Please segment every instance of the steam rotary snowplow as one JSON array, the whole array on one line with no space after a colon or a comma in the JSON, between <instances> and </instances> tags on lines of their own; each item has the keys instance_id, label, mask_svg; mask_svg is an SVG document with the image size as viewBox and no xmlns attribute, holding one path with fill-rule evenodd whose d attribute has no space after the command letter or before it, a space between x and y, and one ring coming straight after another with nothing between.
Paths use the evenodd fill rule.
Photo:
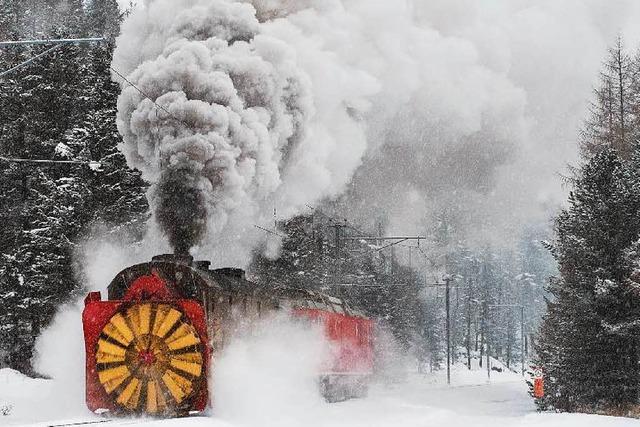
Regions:
<instances>
[{"instance_id":1,"label":"steam rotary snowplow","mask_svg":"<svg viewBox=\"0 0 640 427\"><path fill-rule=\"evenodd\" d=\"M193 410L203 410L207 403L207 376L209 352L204 312L198 301L181 298L173 292L168 283L154 274L137 276L121 300L101 301L94 292L87 297L83 317L86 351L87 402L90 409L97 412L108 411L120 413L145 413L153 415L177 415Z\"/></svg>"},{"instance_id":2,"label":"steam rotary snowplow","mask_svg":"<svg viewBox=\"0 0 640 427\"><path fill-rule=\"evenodd\" d=\"M364 395L373 366L372 336L373 322L350 308L344 301L312 290L284 287L261 286L245 279L243 271L238 269L209 269L210 262L194 262L190 256L161 255L149 262L129 267L118 274L108 287L108 300L101 300L100 293L92 292L86 297L83 318L86 353L86 398L89 409L95 412L127 415L178 416L205 410L209 399L209 373L211 356L221 351L238 321L250 322L276 310L289 310L296 318L322 325L333 350L333 359L327 362L318 376L320 391L330 402Z\"/></svg>"}]
</instances>

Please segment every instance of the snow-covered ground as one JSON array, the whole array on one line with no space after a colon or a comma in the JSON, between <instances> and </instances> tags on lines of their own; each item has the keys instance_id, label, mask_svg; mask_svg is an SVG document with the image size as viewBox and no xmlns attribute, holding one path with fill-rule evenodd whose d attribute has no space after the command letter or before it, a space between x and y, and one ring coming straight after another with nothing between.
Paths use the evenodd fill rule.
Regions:
<instances>
[{"instance_id":1,"label":"snow-covered ground","mask_svg":"<svg viewBox=\"0 0 640 427\"><path fill-rule=\"evenodd\" d=\"M333 404L328 404L319 400L311 407L300 408L283 406L276 411L266 411L263 416L251 415L252 407L236 407L235 411L245 411L245 413L225 413L224 417L214 412L208 416L169 420L123 419L106 421L105 425L192 426L225 427L278 426L305 427L380 426L398 427L441 426L445 427L472 426L500 427L505 426L540 427L629 427L639 425L637 420L609 417L572 414L537 413L521 377L511 372L493 373L491 382L487 382L486 371L468 371L459 365L452 373L452 387L445 385L443 373L423 376L416 374L409 375L404 381L385 385L379 384L373 387L368 398ZM10 370L0 370L0 406L12 405L10 415L0 416L0 426L28 425L45 426L106 420L95 416L82 409L82 402L72 402L53 381L30 379Z\"/></svg>"}]
</instances>

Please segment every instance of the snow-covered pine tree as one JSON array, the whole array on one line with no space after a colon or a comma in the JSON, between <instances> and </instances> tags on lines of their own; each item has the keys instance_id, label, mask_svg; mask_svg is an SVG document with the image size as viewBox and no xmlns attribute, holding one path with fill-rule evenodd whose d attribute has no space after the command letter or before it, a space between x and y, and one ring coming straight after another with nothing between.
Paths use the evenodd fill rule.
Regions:
<instances>
[{"instance_id":1,"label":"snow-covered pine tree","mask_svg":"<svg viewBox=\"0 0 640 427\"><path fill-rule=\"evenodd\" d=\"M569 205L556 220L556 237L552 252L559 265L559 277L552 280L549 289L554 298L548 302L548 312L544 317L536 350L546 376L546 399L540 403L542 407L551 406L559 410L578 411L618 410L638 402L639 380L637 342L637 329L616 327L637 313L638 298L630 281L633 270L628 254L640 235L640 194L636 177L630 165L621 159L617 151L610 147L602 147L582 168L569 199Z\"/></svg>"},{"instance_id":2,"label":"snow-covered pine tree","mask_svg":"<svg viewBox=\"0 0 640 427\"><path fill-rule=\"evenodd\" d=\"M85 24L87 33L96 36L102 36L108 39L111 44L114 42L120 31L120 26L122 15L117 0L90 0L86 2L86 11L87 19Z\"/></svg>"},{"instance_id":3,"label":"snow-covered pine tree","mask_svg":"<svg viewBox=\"0 0 640 427\"><path fill-rule=\"evenodd\" d=\"M546 310L546 304L544 298L546 296L545 285L551 277L557 274L555 261L544 245L549 241L552 231L546 223L533 224L525 229L518 245L517 255L518 259L518 273L515 279L517 283L517 292L519 296L519 300L524 307L526 350L530 350L531 344L530 340L539 327L542 315Z\"/></svg>"},{"instance_id":4,"label":"snow-covered pine tree","mask_svg":"<svg viewBox=\"0 0 640 427\"><path fill-rule=\"evenodd\" d=\"M421 365L420 367L423 372L430 372L441 369L446 362L445 312L444 297L441 289L433 288L428 288L423 295L419 314L420 336L421 340L418 355Z\"/></svg>"},{"instance_id":5,"label":"snow-covered pine tree","mask_svg":"<svg viewBox=\"0 0 640 427\"><path fill-rule=\"evenodd\" d=\"M92 35L101 35L108 39L106 43L91 46L85 49L84 61L80 85L82 89L81 96L86 107L81 117L67 130L64 140L64 146L59 155L66 158L86 162L93 162L93 166L76 169L76 175L91 192L84 200L78 210L83 219L83 224L100 223L108 224L112 232L127 230L129 235L135 237L141 230L148 208L145 193L146 184L142 180L139 172L128 168L124 156L117 148L121 140L116 124L117 98L121 87L112 80L110 65L121 18L117 2L113 0L95 0L87 4L85 25Z\"/></svg>"},{"instance_id":6,"label":"snow-covered pine tree","mask_svg":"<svg viewBox=\"0 0 640 427\"><path fill-rule=\"evenodd\" d=\"M68 176L69 168L36 167L27 163L3 162L2 186L10 190L2 195L2 222L8 225L3 250L3 275L0 287L4 295L8 295L6 316L13 316L14 322L5 323L10 366L30 372L30 353L35 337L52 316L58 303L69 297L69 290L73 288L73 275L68 262L63 261L70 231L78 228L78 220L73 214L73 203L82 197L82 188ZM57 50L46 62L38 61L18 71L2 83L8 90L1 93L3 112L1 119L3 130L0 145L4 157L27 159L52 159L57 145L66 129L82 107L76 100L78 50L71 47L65 51ZM12 9L16 15L16 27L11 38L54 37L75 36L82 11L81 2L58 2L50 1L36 8L34 2L15 2ZM25 58L43 51L46 47L12 49L8 63L12 65ZM67 23L68 27L50 25L54 21ZM43 19L43 14L47 15L51 20Z\"/></svg>"},{"instance_id":7,"label":"snow-covered pine tree","mask_svg":"<svg viewBox=\"0 0 640 427\"><path fill-rule=\"evenodd\" d=\"M28 183L28 177L21 165L0 160L0 221L3 225L0 229L0 311L0 352L9 358L10 352L31 335L30 327L18 319L20 303L19 287L24 279L14 273L12 265L16 258L16 250L19 246L19 241L25 219L22 215L22 209ZM22 82L11 75L0 80L0 154L4 157L21 157L23 142L23 130L25 126L25 104L21 102ZM18 39L24 31L24 3L13 0L1 0L0 5L0 35L6 40ZM28 57L23 52L3 49L0 53L0 70L7 70ZM9 364L8 360L0 361L0 364Z\"/></svg>"},{"instance_id":8,"label":"snow-covered pine tree","mask_svg":"<svg viewBox=\"0 0 640 427\"><path fill-rule=\"evenodd\" d=\"M542 324L536 348L540 362L546 371L548 397L538 403L543 407L551 406L563 410L610 410L638 403L639 383L638 308L640 297L635 270L638 263L636 248L640 230L640 181L638 147L634 141L640 130L638 120L640 88L638 81L639 62L631 59L625 52L620 38L615 47L610 49L591 110L591 116L585 125L581 143L586 163L578 170L568 206L556 220L556 239L551 251L559 265L559 276L550 281L549 290L554 297L547 302L548 310Z\"/></svg>"},{"instance_id":9,"label":"snow-covered pine tree","mask_svg":"<svg viewBox=\"0 0 640 427\"><path fill-rule=\"evenodd\" d=\"M608 56L599 77L600 81L599 85L594 92L595 98L590 107L590 115L582 132L581 143L583 154L587 157L603 147L610 147L617 150L620 156L627 158L631 157L633 143L638 136L637 130L640 111L639 87L640 81L640 60L634 60L626 51L622 37L618 37L615 46L609 49Z\"/></svg>"},{"instance_id":10,"label":"snow-covered pine tree","mask_svg":"<svg viewBox=\"0 0 640 427\"><path fill-rule=\"evenodd\" d=\"M4 0L3 7L12 7L18 17L13 38L52 37L70 37L106 34L112 43L91 48L70 46L59 49L44 61L38 62L17 72L12 79L2 81L0 124L0 155L14 158L95 161L100 163L101 172L83 165L40 165L0 162L0 217L3 223L0 292L0 342L7 351L9 366L31 373L30 357L35 337L50 320L58 307L83 290L77 281L72 264L76 244L96 220L109 223L112 230L139 223L140 216L147 210L143 184L138 173L129 170L122 155L117 150L119 139L115 123L115 114L118 85L112 82L109 68L114 36L120 17L116 2L98 1L88 4L86 11L81 0L48 1L36 8L33 1L24 2ZM3 68L40 52L43 48L18 49L10 58L0 57Z\"/></svg>"}]
</instances>

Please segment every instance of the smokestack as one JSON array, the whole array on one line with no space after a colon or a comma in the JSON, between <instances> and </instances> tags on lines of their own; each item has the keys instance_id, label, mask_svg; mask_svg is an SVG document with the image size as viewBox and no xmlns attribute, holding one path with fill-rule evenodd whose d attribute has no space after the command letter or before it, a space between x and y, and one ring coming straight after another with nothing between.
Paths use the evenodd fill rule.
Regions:
<instances>
[{"instance_id":1,"label":"smokestack","mask_svg":"<svg viewBox=\"0 0 640 427\"><path fill-rule=\"evenodd\" d=\"M152 258L152 262L165 262L182 264L190 266L193 264L193 259L190 255L168 254L163 254L161 255L157 255Z\"/></svg>"}]
</instances>

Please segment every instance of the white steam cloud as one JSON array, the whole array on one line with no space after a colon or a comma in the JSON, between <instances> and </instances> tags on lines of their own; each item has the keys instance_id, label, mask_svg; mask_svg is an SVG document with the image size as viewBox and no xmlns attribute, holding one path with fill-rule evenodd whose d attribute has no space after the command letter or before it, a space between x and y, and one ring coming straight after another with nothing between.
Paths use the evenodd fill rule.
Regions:
<instances>
[{"instance_id":1,"label":"white steam cloud","mask_svg":"<svg viewBox=\"0 0 640 427\"><path fill-rule=\"evenodd\" d=\"M135 87L125 85L119 100L119 128L124 138L124 151L131 166L140 169L146 179L153 183L149 196L155 218L175 250L184 252L199 244L204 251L252 233L254 224L264 223L276 204L284 215L295 215L307 204L339 193L349 181L366 148L364 132L355 116L365 111L364 97L374 90L366 77L337 66L329 53L309 45L317 54L310 58L316 63L304 67L296 49L268 32L266 26L259 23L252 5L227 1L178 1L158 0L135 12L126 22L115 53L114 66L128 75ZM314 85L330 89L330 93L313 93Z\"/></svg>"},{"instance_id":2,"label":"white steam cloud","mask_svg":"<svg viewBox=\"0 0 640 427\"><path fill-rule=\"evenodd\" d=\"M337 197L349 190L341 205L350 215L373 220L384 214L390 218L390 227L405 232L421 231L429 212L453 205L466 219L468 229L503 237L560 200L562 194L556 173L575 157L575 136L585 112L589 94L606 47L620 31L633 43L639 34L631 24L640 14L640 6L631 0L551 1L495 0L481 3L471 0L434 1L308 0L154 0L135 10L125 22L114 58L114 66L155 102L151 101L125 82L119 102L119 128L124 138L123 148L130 165L139 169L153 185L149 197L160 230L177 250L200 253L220 263L246 264L252 249L267 237L252 226L270 224L275 206L281 219L302 213L306 205Z\"/></svg>"}]
</instances>

